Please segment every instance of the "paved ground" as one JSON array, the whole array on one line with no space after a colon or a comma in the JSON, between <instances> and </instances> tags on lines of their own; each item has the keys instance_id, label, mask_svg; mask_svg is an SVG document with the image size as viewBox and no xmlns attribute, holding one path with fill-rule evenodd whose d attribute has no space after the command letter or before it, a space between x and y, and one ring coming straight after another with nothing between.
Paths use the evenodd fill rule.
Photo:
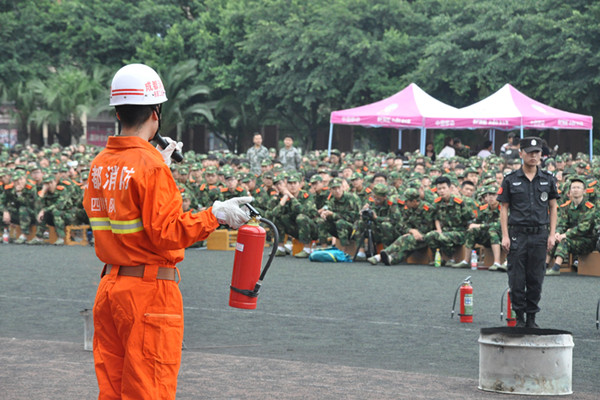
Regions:
<instances>
[{"instance_id":1,"label":"paved ground","mask_svg":"<svg viewBox=\"0 0 600 400\"><path fill-rule=\"evenodd\" d=\"M178 388L178 399L245 399L260 397L270 399L505 399L507 395L478 391L479 329L499 325L500 297L506 286L506 274L473 270L475 319L474 324L461 324L449 316L456 286L472 271L420 266L373 267L366 263L344 264L318 264L289 257L276 259L265 280L256 311L228 308L228 291L234 253L190 249L180 267L186 316L185 346ZM91 353L83 350L83 321L78 312L92 305L100 269L92 248L1 245L0 250L0 353L0 399L91 399L97 396ZM571 275L547 278L538 321L543 327L572 331L574 340L573 367L573 399L597 399L600 389L598 349L600 334L595 327L595 307L600 294L598 278Z\"/></svg>"}]
</instances>

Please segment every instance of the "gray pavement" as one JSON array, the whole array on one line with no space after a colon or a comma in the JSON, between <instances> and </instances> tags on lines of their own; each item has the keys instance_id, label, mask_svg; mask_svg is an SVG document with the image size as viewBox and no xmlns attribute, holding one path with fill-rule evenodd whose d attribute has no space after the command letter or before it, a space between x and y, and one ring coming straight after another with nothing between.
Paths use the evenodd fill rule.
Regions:
<instances>
[{"instance_id":1,"label":"gray pavement","mask_svg":"<svg viewBox=\"0 0 600 400\"><path fill-rule=\"evenodd\" d=\"M227 305L234 253L188 249L185 261L180 264L186 319L185 344L178 388L178 399L246 399L255 397L285 399L485 399L508 398L504 395L478 391L479 329L499 325L500 297L507 285L506 274L421 266L374 267L366 263L342 264L313 263L288 257L276 259L265 280L256 310L237 310ZM92 354L83 350L83 321L78 311L92 306L101 267L91 248L72 246L66 247L1 245L0 250L0 391L1 399L91 399L97 396ZM598 278L564 275L546 279L538 322L544 327L569 330L574 337L573 366L573 399L597 399L600 389L598 349L600 334L595 327L595 307L600 294ZM462 324L449 316L456 287L471 271L473 276L475 318L474 324Z\"/></svg>"}]
</instances>

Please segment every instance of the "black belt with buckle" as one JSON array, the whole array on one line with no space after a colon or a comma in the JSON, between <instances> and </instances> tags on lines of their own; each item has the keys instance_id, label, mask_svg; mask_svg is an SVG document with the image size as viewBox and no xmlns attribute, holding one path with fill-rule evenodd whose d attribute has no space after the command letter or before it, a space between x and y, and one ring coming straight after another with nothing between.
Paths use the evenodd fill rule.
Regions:
<instances>
[{"instance_id":1,"label":"black belt with buckle","mask_svg":"<svg viewBox=\"0 0 600 400\"><path fill-rule=\"evenodd\" d=\"M538 234L548 230L548 226L546 225L532 226L524 226L512 225L508 227L511 232L530 234Z\"/></svg>"}]
</instances>

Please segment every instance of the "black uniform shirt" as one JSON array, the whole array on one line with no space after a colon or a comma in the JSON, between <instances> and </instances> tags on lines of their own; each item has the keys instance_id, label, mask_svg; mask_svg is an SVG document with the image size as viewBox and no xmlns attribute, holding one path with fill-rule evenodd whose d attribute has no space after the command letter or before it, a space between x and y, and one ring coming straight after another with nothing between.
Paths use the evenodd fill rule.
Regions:
<instances>
[{"instance_id":1,"label":"black uniform shirt","mask_svg":"<svg viewBox=\"0 0 600 400\"><path fill-rule=\"evenodd\" d=\"M502 203L509 203L509 214L508 225L531 226L549 225L549 200L560 198L556 185L556 181L552 174L539 168L532 181L525 176L522 166L521 168L505 176L498 194L497 200Z\"/></svg>"}]
</instances>

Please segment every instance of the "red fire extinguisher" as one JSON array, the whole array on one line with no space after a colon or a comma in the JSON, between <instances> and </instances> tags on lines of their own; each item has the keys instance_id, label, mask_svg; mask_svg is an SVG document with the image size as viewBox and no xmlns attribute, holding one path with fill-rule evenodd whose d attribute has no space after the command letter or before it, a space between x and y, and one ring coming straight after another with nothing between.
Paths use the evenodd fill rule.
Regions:
<instances>
[{"instance_id":1,"label":"red fire extinguisher","mask_svg":"<svg viewBox=\"0 0 600 400\"><path fill-rule=\"evenodd\" d=\"M506 293L506 318L507 326L512 327L516 326L516 314L512 309L512 305L510 295L510 287L507 287L503 293L501 299L501 311L500 316L501 322L504 318L503 308L504 302L504 296Z\"/></svg>"},{"instance_id":2,"label":"red fire extinguisher","mask_svg":"<svg viewBox=\"0 0 600 400\"><path fill-rule=\"evenodd\" d=\"M250 220L238 229L236 248L230 290L230 294L229 305L232 307L246 309L255 309L257 304L257 298L265 275L271 264L278 246L279 240L278 230L272 222L260 216L259 212L249 204L244 204L250 211ZM274 242L272 250L268 260L261 274L261 269L266 236L266 231L259 224L260 222L264 223L272 229Z\"/></svg>"},{"instance_id":3,"label":"red fire extinguisher","mask_svg":"<svg viewBox=\"0 0 600 400\"><path fill-rule=\"evenodd\" d=\"M470 276L469 276L460 284L455 293L453 306L451 314L451 318L453 318L455 311L456 300L459 292L460 292L460 310L459 314L461 323L473 323L473 288L471 284Z\"/></svg>"}]
</instances>

